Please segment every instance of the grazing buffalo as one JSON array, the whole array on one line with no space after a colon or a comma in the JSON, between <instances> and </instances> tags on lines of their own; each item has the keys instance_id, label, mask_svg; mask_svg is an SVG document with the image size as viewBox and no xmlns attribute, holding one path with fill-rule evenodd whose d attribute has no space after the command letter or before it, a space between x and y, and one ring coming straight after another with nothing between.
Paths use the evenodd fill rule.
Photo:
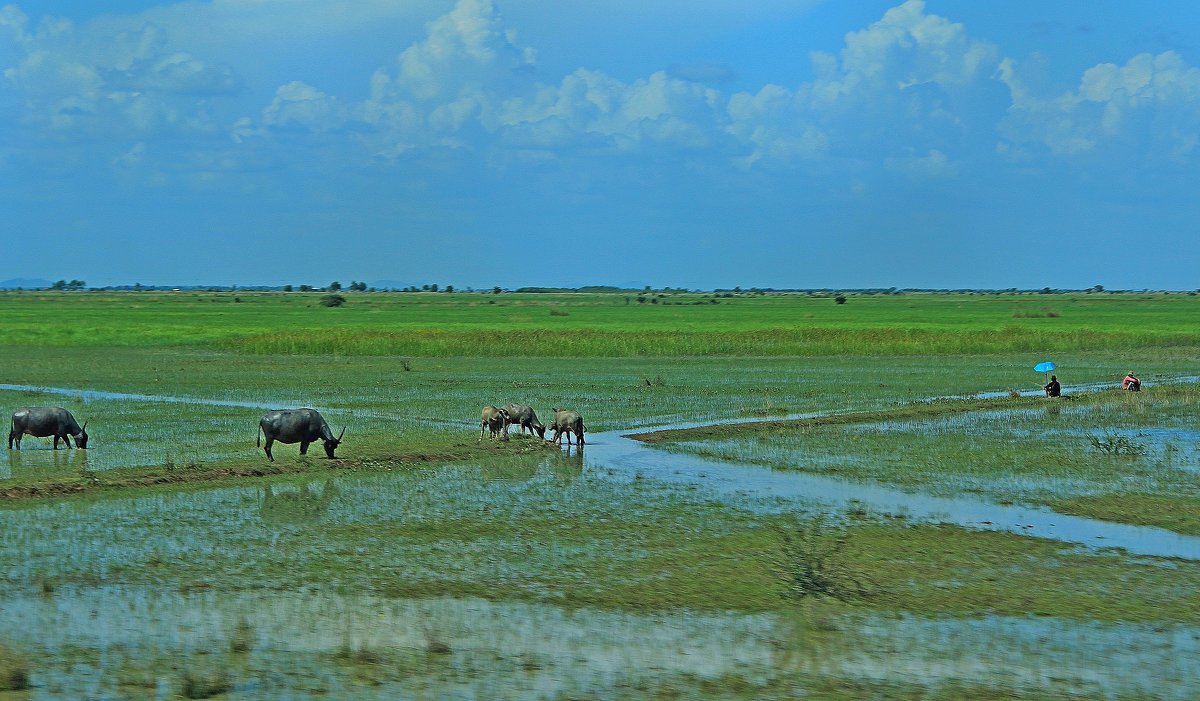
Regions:
<instances>
[{"instance_id":1,"label":"grazing buffalo","mask_svg":"<svg viewBox=\"0 0 1200 701\"><path fill-rule=\"evenodd\" d=\"M54 436L53 448L57 451L59 439L63 440L67 447L71 447L70 437L75 438L75 447L83 450L87 447L88 435L85 430L87 422L81 427L69 411L56 407L33 407L19 409L12 415L10 432L8 436L8 448L12 449L15 440L17 450L20 450L22 437L26 434L38 437Z\"/></svg>"},{"instance_id":2,"label":"grazing buffalo","mask_svg":"<svg viewBox=\"0 0 1200 701\"><path fill-rule=\"evenodd\" d=\"M537 415L531 407L526 405L520 404L509 403L502 408L508 415L511 424L520 426L523 435L527 431L536 433L540 438L544 438L545 427L538 419Z\"/></svg>"},{"instance_id":3,"label":"grazing buffalo","mask_svg":"<svg viewBox=\"0 0 1200 701\"><path fill-rule=\"evenodd\" d=\"M345 426L335 439L328 424L318 411L308 408L302 408L295 410L276 410L264 415L260 421L260 433L266 438L265 451L269 459L273 461L271 446L276 441L286 444L300 443L300 454L305 456L310 443L321 439L328 458L335 459L335 450L339 445L346 430ZM256 446L260 444L256 436Z\"/></svg>"},{"instance_id":4,"label":"grazing buffalo","mask_svg":"<svg viewBox=\"0 0 1200 701\"><path fill-rule=\"evenodd\" d=\"M554 408L554 417L550 429L556 432L549 442L557 442L561 444L561 436L566 433L568 445L571 445L571 433L576 436L577 444L581 446L585 443L584 437L585 427L581 416L577 411Z\"/></svg>"},{"instance_id":5,"label":"grazing buffalo","mask_svg":"<svg viewBox=\"0 0 1200 701\"><path fill-rule=\"evenodd\" d=\"M509 414L503 409L498 408L492 405L488 405L482 408L481 417L481 428L479 442L481 442L485 431L489 431L489 439L495 438L498 435L502 436L503 441L508 439Z\"/></svg>"}]
</instances>

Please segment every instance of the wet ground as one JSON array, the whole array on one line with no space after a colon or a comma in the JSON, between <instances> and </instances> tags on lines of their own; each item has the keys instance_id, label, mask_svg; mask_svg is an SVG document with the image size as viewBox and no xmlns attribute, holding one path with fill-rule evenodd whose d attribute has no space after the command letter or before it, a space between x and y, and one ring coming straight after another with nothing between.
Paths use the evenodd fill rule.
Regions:
<instances>
[{"instance_id":1,"label":"wet ground","mask_svg":"<svg viewBox=\"0 0 1200 701\"><path fill-rule=\"evenodd\" d=\"M579 498L621 503L600 485L649 481L671 490L693 490L741 509L777 512L818 504L835 511L850 508L1070 542L1085 547L1120 547L1131 553L1200 560L1200 538L971 498L936 497L870 484L666 452L613 431L588 434L588 444L517 473L480 468L483 480L438 473L438 495L416 495L412 476L386 475L280 487L207 490L85 503L66 501L5 513L6 591L0 598L0 638L34 656L32 698L172 698L186 679L213 679L228 686L228 698L631 698L671 684L682 692L725 678L741 679L744 698L755 698L754 686L775 680L866 679L930 687L969 684L1017 691L1035 689L1060 696L1189 699L1200 695L1200 629L1184 626L1115 625L1004 617L961 619L845 615L818 621L773 615L666 613L649 615L464 598L400 599L341 592L335 575L324 585L292 586L280 576L307 528L485 508L505 479L529 488L527 509L545 508L537 489L558 490L583 474L596 478ZM9 451L0 475L161 463L163 448L150 435L142 446L53 451L27 441L25 451ZM275 570L251 558L216 589L154 585L153 563L197 559L197 572L221 551L266 553ZM248 409L250 416L274 404L100 392L81 399L132 412L163 407ZM1195 434L1184 429L1136 429L1135 438L1188 447ZM217 460L227 448L206 452L202 440L176 452ZM241 416L205 427L214 434L245 429ZM366 569L386 567L364 552L347 554Z\"/></svg>"}]
</instances>

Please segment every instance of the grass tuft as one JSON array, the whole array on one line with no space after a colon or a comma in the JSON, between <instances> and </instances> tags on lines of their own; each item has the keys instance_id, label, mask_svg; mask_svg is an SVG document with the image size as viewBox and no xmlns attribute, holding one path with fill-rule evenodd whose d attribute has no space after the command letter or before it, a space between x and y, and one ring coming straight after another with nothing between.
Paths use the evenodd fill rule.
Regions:
<instances>
[{"instance_id":1,"label":"grass tuft","mask_svg":"<svg viewBox=\"0 0 1200 701\"><path fill-rule=\"evenodd\" d=\"M1145 453L1146 447L1125 436L1110 432L1106 432L1102 437L1091 433L1087 437L1088 443L1095 449L1106 455L1138 457Z\"/></svg>"},{"instance_id":2,"label":"grass tuft","mask_svg":"<svg viewBox=\"0 0 1200 701\"><path fill-rule=\"evenodd\" d=\"M30 673L28 660L24 656L17 653L6 646L0 644L0 691L18 691L30 688Z\"/></svg>"},{"instance_id":3,"label":"grass tuft","mask_svg":"<svg viewBox=\"0 0 1200 701\"><path fill-rule=\"evenodd\" d=\"M249 652L252 648L256 638L255 630L246 618L243 617L239 619L230 642L230 650L235 653L243 654Z\"/></svg>"},{"instance_id":4,"label":"grass tuft","mask_svg":"<svg viewBox=\"0 0 1200 701\"><path fill-rule=\"evenodd\" d=\"M199 670L188 668L183 673L181 692L186 699L204 699L228 692L233 688L232 681L227 670L223 669L215 669Z\"/></svg>"}]
</instances>

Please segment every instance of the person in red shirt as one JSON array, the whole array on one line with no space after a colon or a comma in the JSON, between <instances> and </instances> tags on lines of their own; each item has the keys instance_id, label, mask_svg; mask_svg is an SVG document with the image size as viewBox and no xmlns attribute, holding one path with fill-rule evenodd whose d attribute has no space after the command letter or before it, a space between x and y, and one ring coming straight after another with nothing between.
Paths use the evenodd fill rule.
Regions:
<instances>
[{"instance_id":1,"label":"person in red shirt","mask_svg":"<svg viewBox=\"0 0 1200 701\"><path fill-rule=\"evenodd\" d=\"M1122 385L1122 389L1130 391L1140 391L1141 380L1134 375L1133 371L1131 371L1123 378Z\"/></svg>"}]
</instances>

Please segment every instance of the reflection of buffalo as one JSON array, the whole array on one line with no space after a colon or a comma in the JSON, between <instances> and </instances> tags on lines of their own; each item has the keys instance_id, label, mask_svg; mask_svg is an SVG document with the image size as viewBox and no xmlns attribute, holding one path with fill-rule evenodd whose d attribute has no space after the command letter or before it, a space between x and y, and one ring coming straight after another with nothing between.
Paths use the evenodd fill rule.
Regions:
<instances>
[{"instance_id":1,"label":"reflection of buffalo","mask_svg":"<svg viewBox=\"0 0 1200 701\"><path fill-rule=\"evenodd\" d=\"M509 417L506 411L491 405L486 405L481 412L481 427L479 441L482 441L485 431L489 432L489 439L495 438L499 435L504 440L508 440L508 431Z\"/></svg>"},{"instance_id":2,"label":"reflection of buffalo","mask_svg":"<svg viewBox=\"0 0 1200 701\"><path fill-rule=\"evenodd\" d=\"M555 432L550 441L561 443L561 436L565 433L567 437L567 443L571 446L571 434L576 435L577 444L581 446L585 443L584 437L585 429L581 415L577 411L555 408L553 420L550 429Z\"/></svg>"},{"instance_id":3,"label":"reflection of buffalo","mask_svg":"<svg viewBox=\"0 0 1200 701\"><path fill-rule=\"evenodd\" d=\"M527 430L532 433L536 433L540 438L544 438L545 427L538 419L537 415L530 406L522 404L509 403L502 408L508 415L510 424L519 425L521 429L521 433L525 434Z\"/></svg>"},{"instance_id":4,"label":"reflection of buffalo","mask_svg":"<svg viewBox=\"0 0 1200 701\"><path fill-rule=\"evenodd\" d=\"M7 457L7 473L5 467L0 467L0 479L6 479L17 475L23 470L45 470L52 469L56 471L71 470L87 471L89 467L88 450L72 451L45 451L38 454L31 454L27 451L15 451L6 451Z\"/></svg>"},{"instance_id":5,"label":"reflection of buffalo","mask_svg":"<svg viewBox=\"0 0 1200 701\"><path fill-rule=\"evenodd\" d=\"M582 475L584 464L584 445L578 445L573 448L569 445L564 451L554 451L548 461L555 478L560 480L571 481Z\"/></svg>"},{"instance_id":6,"label":"reflection of buffalo","mask_svg":"<svg viewBox=\"0 0 1200 701\"><path fill-rule=\"evenodd\" d=\"M301 490L274 491L270 484L265 487L259 513L265 523L279 525L295 525L312 523L324 516L336 494L336 489L330 481L326 481L319 492L307 483Z\"/></svg>"}]
</instances>

